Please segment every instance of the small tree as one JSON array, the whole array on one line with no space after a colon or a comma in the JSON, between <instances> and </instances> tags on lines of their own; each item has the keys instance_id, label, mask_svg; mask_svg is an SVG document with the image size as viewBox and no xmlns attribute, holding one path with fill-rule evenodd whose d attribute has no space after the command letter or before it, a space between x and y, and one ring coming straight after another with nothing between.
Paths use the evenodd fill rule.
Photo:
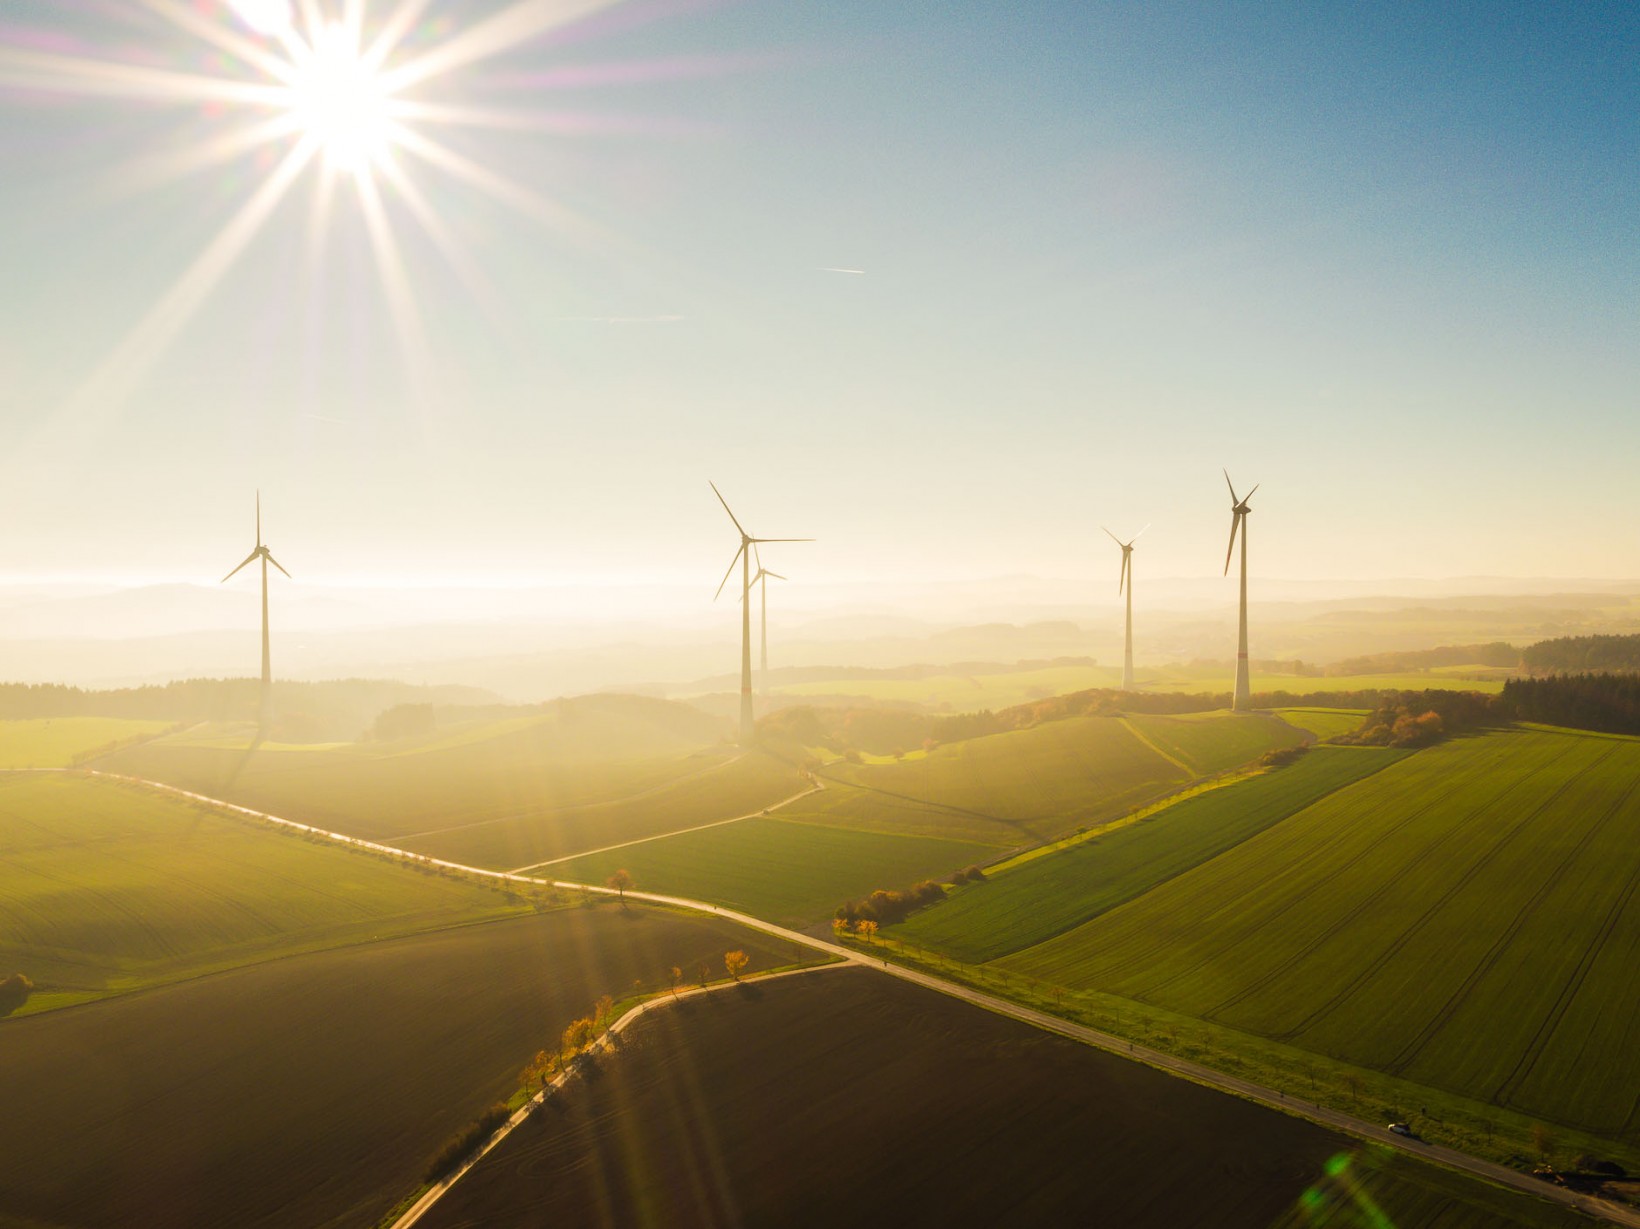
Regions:
<instances>
[{"instance_id":1,"label":"small tree","mask_svg":"<svg viewBox=\"0 0 1640 1229\"><path fill-rule=\"evenodd\" d=\"M879 924L875 921L868 919L862 919L857 925L857 932L865 942L873 942L879 930Z\"/></svg>"},{"instance_id":2,"label":"small tree","mask_svg":"<svg viewBox=\"0 0 1640 1229\"><path fill-rule=\"evenodd\" d=\"M670 979L671 990L675 998L677 997L679 984L683 975L681 967L677 966L672 966L669 973Z\"/></svg>"},{"instance_id":3,"label":"small tree","mask_svg":"<svg viewBox=\"0 0 1640 1229\"><path fill-rule=\"evenodd\" d=\"M1551 1163L1555 1142L1552 1132L1544 1125L1539 1123L1533 1125L1531 1132L1533 1145L1545 1164Z\"/></svg>"},{"instance_id":4,"label":"small tree","mask_svg":"<svg viewBox=\"0 0 1640 1229\"><path fill-rule=\"evenodd\" d=\"M832 920L832 928L835 936L841 938L850 932L850 924L847 918L837 917Z\"/></svg>"},{"instance_id":5,"label":"small tree","mask_svg":"<svg viewBox=\"0 0 1640 1229\"><path fill-rule=\"evenodd\" d=\"M749 963L749 957L743 950L731 950L725 954L725 967L733 979L738 981L740 973Z\"/></svg>"},{"instance_id":6,"label":"small tree","mask_svg":"<svg viewBox=\"0 0 1640 1229\"><path fill-rule=\"evenodd\" d=\"M710 965L705 961L701 961L698 967L698 983L703 988L706 986L710 975Z\"/></svg>"},{"instance_id":7,"label":"small tree","mask_svg":"<svg viewBox=\"0 0 1640 1229\"><path fill-rule=\"evenodd\" d=\"M632 887L634 882L631 875L624 867L613 873L606 882L606 886L616 891L623 907L624 907L624 894L626 890Z\"/></svg>"}]
</instances>

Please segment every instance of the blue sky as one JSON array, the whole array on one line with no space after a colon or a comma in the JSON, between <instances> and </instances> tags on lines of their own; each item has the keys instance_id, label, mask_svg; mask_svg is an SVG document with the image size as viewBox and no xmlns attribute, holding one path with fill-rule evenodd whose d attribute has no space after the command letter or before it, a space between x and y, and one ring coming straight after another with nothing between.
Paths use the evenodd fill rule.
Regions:
<instances>
[{"instance_id":1,"label":"blue sky","mask_svg":"<svg viewBox=\"0 0 1640 1229\"><path fill-rule=\"evenodd\" d=\"M566 231L412 159L406 162L478 286L466 285L391 191L383 192L426 343L406 360L358 204L341 191L319 255L306 265L310 181L304 177L139 378L84 393L91 375L274 168L281 145L158 185L134 182L133 166L219 138L240 111L79 94L16 55L46 49L201 72L240 71L197 39L130 3L12 1L0 18L0 250L0 517L0 575L212 576L242 556L252 487L265 490L272 542L299 575L704 579L713 585L734 545L705 481L714 478L755 531L818 536L800 566L816 578L1105 573L1103 525L1146 534L1150 575L1216 574L1229 521L1220 467L1259 491L1252 523L1253 573L1277 576L1640 576L1640 487L1631 480L1640 445L1640 18L1632 6L915 4L644 2L619 4L434 83L438 100L551 116L544 128L435 132L465 157L587 221ZM435 2L413 45L433 48L506 4ZM243 31L227 6L203 0L193 10Z\"/></svg>"}]
</instances>

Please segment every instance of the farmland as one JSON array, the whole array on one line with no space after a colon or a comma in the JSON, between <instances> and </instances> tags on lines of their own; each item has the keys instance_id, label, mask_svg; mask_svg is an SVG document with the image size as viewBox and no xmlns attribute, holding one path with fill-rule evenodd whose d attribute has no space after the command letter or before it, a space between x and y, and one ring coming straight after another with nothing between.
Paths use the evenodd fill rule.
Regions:
<instances>
[{"instance_id":1,"label":"farmland","mask_svg":"<svg viewBox=\"0 0 1640 1229\"><path fill-rule=\"evenodd\" d=\"M1360 748L1316 748L1292 765L1182 800L1140 822L1027 861L957 893L951 899L911 917L894 931L898 936L948 953L966 962L985 962L1025 949L1082 924L1231 849L1319 799L1359 781L1401 759L1405 752Z\"/></svg>"},{"instance_id":2,"label":"farmland","mask_svg":"<svg viewBox=\"0 0 1640 1229\"><path fill-rule=\"evenodd\" d=\"M170 726L169 722L101 717L58 717L27 720L0 720L0 771L67 767L79 756L110 745L160 734Z\"/></svg>"},{"instance_id":3,"label":"farmland","mask_svg":"<svg viewBox=\"0 0 1640 1229\"><path fill-rule=\"evenodd\" d=\"M38 987L23 1011L32 1012L283 955L459 924L518 911L495 890L413 871L374 858L318 845L125 784L62 774L41 773L0 776L0 975L22 970Z\"/></svg>"},{"instance_id":4,"label":"farmland","mask_svg":"<svg viewBox=\"0 0 1640 1229\"><path fill-rule=\"evenodd\" d=\"M1060 985L1099 990L1294 1046L1633 1147L1640 1141L1640 981L1632 973L1640 948L1640 740L1544 730L1513 730L1448 741L1318 801L1220 855L1075 929L999 962L1003 968Z\"/></svg>"},{"instance_id":5,"label":"farmland","mask_svg":"<svg viewBox=\"0 0 1640 1229\"><path fill-rule=\"evenodd\" d=\"M580 882L602 883L615 869L625 867L644 890L709 900L785 924L804 924L829 918L838 902L887 887L945 875L998 853L994 847L967 842L826 826L768 817L662 838L625 849L577 858L540 872Z\"/></svg>"},{"instance_id":6,"label":"farmland","mask_svg":"<svg viewBox=\"0 0 1640 1229\"><path fill-rule=\"evenodd\" d=\"M991 861L1013 849L1124 813L1134 804L1174 791L1198 773L1243 762L1274 746L1291 745L1304 736L1284 723L1264 717L1205 714L1184 719L1075 718L943 746L904 761L831 764L825 771L829 786L770 815L560 862L545 869L560 877L597 883L624 866L648 889L727 904L789 924L812 922L828 917L839 902Z\"/></svg>"},{"instance_id":7,"label":"farmland","mask_svg":"<svg viewBox=\"0 0 1640 1229\"><path fill-rule=\"evenodd\" d=\"M792 979L663 1008L640 1021L592 1080L573 1082L451 1189L421 1223L429 1229L556 1224L773 1226L794 1223L1211 1225L1224 1229L1311 1222L1301 1211L1341 1201L1351 1215L1366 1196L1397 1229L1546 1229L1587 1223L1560 1208L1490 1188L921 989L851 970Z\"/></svg>"},{"instance_id":8,"label":"farmland","mask_svg":"<svg viewBox=\"0 0 1640 1229\"><path fill-rule=\"evenodd\" d=\"M0 1082L14 1111L0 1118L0 1224L199 1227L370 1226L419 1182L424 1166L444 1141L513 1089L522 1064L603 994L664 987L669 967L708 963L721 979L725 949L744 949L756 970L791 960L792 951L720 920L610 904L504 920L265 963L48 1015L0 1021Z\"/></svg>"},{"instance_id":9,"label":"farmland","mask_svg":"<svg viewBox=\"0 0 1640 1229\"><path fill-rule=\"evenodd\" d=\"M112 757L107 766L276 814L451 860L507 869L758 810L802 789L796 770L778 761L711 742L692 724L708 721L698 713L682 720L665 704L658 719L646 701L634 710L507 720L422 742L251 749L246 738L186 736L166 739Z\"/></svg>"}]
</instances>

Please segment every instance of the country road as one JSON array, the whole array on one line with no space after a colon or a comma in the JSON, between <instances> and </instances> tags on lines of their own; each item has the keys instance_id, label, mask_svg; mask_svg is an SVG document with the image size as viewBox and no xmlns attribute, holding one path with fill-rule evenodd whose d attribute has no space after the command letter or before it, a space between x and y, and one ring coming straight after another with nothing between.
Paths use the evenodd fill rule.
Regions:
<instances>
[{"instance_id":1,"label":"country road","mask_svg":"<svg viewBox=\"0 0 1640 1229\"><path fill-rule=\"evenodd\" d=\"M1640 1229L1640 1210L1570 1191L1509 1168L1449 1148L1393 1134L1381 1125L1296 1099L1280 1092L1005 999L890 962L886 956L874 957L853 948L790 929L710 902L627 889L627 899L718 915L751 928L921 986L997 1013L1268 1107L1379 1144L1394 1147L1409 1154L1492 1183L1565 1204L1581 1212L1630 1229ZM88 769L91 775L149 788L266 822L375 852L494 879L616 896L616 889L469 866L407 852L394 847L301 823L151 780Z\"/></svg>"}]
</instances>

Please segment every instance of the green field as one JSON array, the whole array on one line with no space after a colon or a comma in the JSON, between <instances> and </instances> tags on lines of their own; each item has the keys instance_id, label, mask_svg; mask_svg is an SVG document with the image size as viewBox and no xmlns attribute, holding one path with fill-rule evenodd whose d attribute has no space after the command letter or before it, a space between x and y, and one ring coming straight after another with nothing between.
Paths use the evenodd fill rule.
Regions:
<instances>
[{"instance_id":1,"label":"green field","mask_svg":"<svg viewBox=\"0 0 1640 1229\"><path fill-rule=\"evenodd\" d=\"M1325 740L1360 729L1368 710L1323 709L1319 708L1289 708L1272 710L1275 714L1288 723L1313 735L1318 739Z\"/></svg>"},{"instance_id":2,"label":"green field","mask_svg":"<svg viewBox=\"0 0 1640 1229\"><path fill-rule=\"evenodd\" d=\"M775 694L793 697L845 695L863 697L882 703L912 703L936 712L970 712L996 710L1077 691L1118 686L1121 680L1120 668L1089 666L1061 666L1024 670L1011 670L977 674L944 673L915 679L850 678L777 686Z\"/></svg>"},{"instance_id":3,"label":"green field","mask_svg":"<svg viewBox=\"0 0 1640 1229\"><path fill-rule=\"evenodd\" d=\"M754 972L792 960L792 949L715 918L612 904L571 908L278 960L52 1014L0 1021L0 1079L10 1112L0 1116L0 1226L197 1229L357 1229L373 1225L420 1183L425 1164L446 1140L516 1089L519 1069L601 996L664 989L676 964L692 983L702 962L722 981L726 949L746 950Z\"/></svg>"},{"instance_id":4,"label":"green field","mask_svg":"<svg viewBox=\"0 0 1640 1229\"><path fill-rule=\"evenodd\" d=\"M1254 713L1216 712L1179 715L1130 714L1123 719L1141 738L1172 759L1182 763L1193 776L1207 776L1249 763L1269 750L1294 746L1306 741L1307 731L1277 717Z\"/></svg>"},{"instance_id":5,"label":"green field","mask_svg":"<svg viewBox=\"0 0 1640 1229\"><path fill-rule=\"evenodd\" d=\"M467 864L508 869L762 809L804 788L794 768L767 757L719 744L697 745L668 728L657 732L629 720L624 741L619 722L600 722L593 735L549 717L503 722L418 744L344 744L322 748L249 748L245 740L193 734L160 740L110 758L107 767L246 805L255 809Z\"/></svg>"},{"instance_id":6,"label":"green field","mask_svg":"<svg viewBox=\"0 0 1640 1229\"><path fill-rule=\"evenodd\" d=\"M961 890L933 908L922 911L893 929L894 936L947 953L967 963L984 963L1029 948L1088 921L1221 854L1313 802L1403 759L1405 752L1363 748L1315 748L1293 764L1179 801L1139 822L1028 861Z\"/></svg>"},{"instance_id":7,"label":"green field","mask_svg":"<svg viewBox=\"0 0 1640 1229\"><path fill-rule=\"evenodd\" d=\"M0 720L0 770L24 770L68 767L78 757L110 745L160 734L171 726L171 722L94 717L60 717L28 720Z\"/></svg>"},{"instance_id":8,"label":"green field","mask_svg":"<svg viewBox=\"0 0 1640 1229\"><path fill-rule=\"evenodd\" d=\"M519 910L495 890L432 875L218 815L173 798L102 779L43 772L0 777L0 976L23 971L38 987L20 1015L284 955L459 924Z\"/></svg>"},{"instance_id":9,"label":"green field","mask_svg":"<svg viewBox=\"0 0 1640 1229\"><path fill-rule=\"evenodd\" d=\"M782 924L799 925L827 919L843 900L864 896L878 888L899 888L924 879L943 876L996 855L996 847L922 836L906 836L811 824L779 818L754 818L697 832L668 836L632 847L558 863L542 872L577 882L603 883L617 868L627 868L642 890L713 901Z\"/></svg>"},{"instance_id":10,"label":"green field","mask_svg":"<svg viewBox=\"0 0 1640 1229\"><path fill-rule=\"evenodd\" d=\"M1567 732L1505 731L1453 740L1412 756L1277 823L1222 854L1069 932L1004 960L1001 967L1055 984L1103 991L1284 1043L1634 1147L1640 1137L1640 977L1640 741Z\"/></svg>"}]
</instances>

